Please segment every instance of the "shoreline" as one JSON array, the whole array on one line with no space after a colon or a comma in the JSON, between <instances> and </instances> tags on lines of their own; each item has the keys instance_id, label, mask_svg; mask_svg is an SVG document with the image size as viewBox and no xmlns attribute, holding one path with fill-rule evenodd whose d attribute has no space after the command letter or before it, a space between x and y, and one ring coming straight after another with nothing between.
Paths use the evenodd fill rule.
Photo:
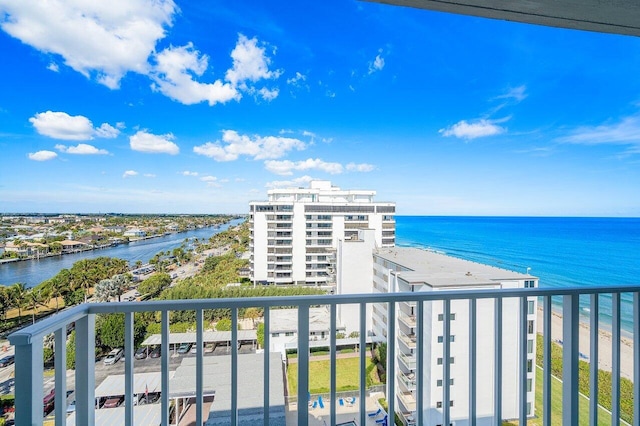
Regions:
<instances>
[{"instance_id":1,"label":"shoreline","mask_svg":"<svg viewBox=\"0 0 640 426\"><path fill-rule=\"evenodd\" d=\"M598 369L612 372L612 332L600 326L598 333ZM621 332L620 359L620 373L622 377L633 380L633 341ZM584 322L581 317L579 328L579 352L587 358L580 357L580 359L586 362L591 362L590 356L590 327L588 323ZM563 318L562 314L552 309L551 321L552 323L551 340L557 343L562 340L562 330ZM544 325L543 322L543 311L542 307L538 307L537 318L537 332L542 334Z\"/></svg>"}]
</instances>

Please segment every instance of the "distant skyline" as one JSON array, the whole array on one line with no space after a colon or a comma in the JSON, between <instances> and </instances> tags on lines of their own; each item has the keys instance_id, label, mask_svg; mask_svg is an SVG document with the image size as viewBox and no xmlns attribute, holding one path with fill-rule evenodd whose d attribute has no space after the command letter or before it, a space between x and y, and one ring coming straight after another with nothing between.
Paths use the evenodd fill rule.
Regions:
<instances>
[{"instance_id":1,"label":"distant skyline","mask_svg":"<svg viewBox=\"0 0 640 426\"><path fill-rule=\"evenodd\" d=\"M256 3L245 1L219 3L160 0L113 0L108 3L24 0L0 0L0 212L246 213L249 201L266 199L267 189L282 186L307 186L311 179L329 180L345 189L376 189L376 201L395 201L400 215L540 216L640 217L640 38L567 30L354 1Z\"/></svg>"}]
</instances>

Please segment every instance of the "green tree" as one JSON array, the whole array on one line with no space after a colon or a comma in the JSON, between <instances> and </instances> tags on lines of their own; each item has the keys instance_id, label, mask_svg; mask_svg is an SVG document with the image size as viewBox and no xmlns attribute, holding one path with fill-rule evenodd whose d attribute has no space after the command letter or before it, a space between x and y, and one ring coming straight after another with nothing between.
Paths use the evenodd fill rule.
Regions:
<instances>
[{"instance_id":1,"label":"green tree","mask_svg":"<svg viewBox=\"0 0 640 426\"><path fill-rule=\"evenodd\" d=\"M66 368L69 370L75 369L75 347L76 349L75 341L75 337L76 333L74 329L70 334L67 341L66 350Z\"/></svg>"},{"instance_id":2,"label":"green tree","mask_svg":"<svg viewBox=\"0 0 640 426\"><path fill-rule=\"evenodd\" d=\"M9 293L9 288L2 285L0 285L0 312L2 321L6 321L6 312L10 309L11 305L11 297Z\"/></svg>"},{"instance_id":3,"label":"green tree","mask_svg":"<svg viewBox=\"0 0 640 426\"><path fill-rule=\"evenodd\" d=\"M124 314L106 314L104 315L99 315L96 320L96 345L109 348L124 347L125 331L125 323ZM134 321L134 343L136 344L142 341L145 331L145 324L141 321Z\"/></svg>"},{"instance_id":4,"label":"green tree","mask_svg":"<svg viewBox=\"0 0 640 426\"><path fill-rule=\"evenodd\" d=\"M215 327L216 331L231 331L231 320L227 318L223 318L218 321Z\"/></svg>"},{"instance_id":5,"label":"green tree","mask_svg":"<svg viewBox=\"0 0 640 426\"><path fill-rule=\"evenodd\" d=\"M162 272L154 274L150 277L144 280L138 287L138 291L142 294L156 295L162 291L166 288L171 284L171 277L166 273L160 273Z\"/></svg>"},{"instance_id":6,"label":"green tree","mask_svg":"<svg viewBox=\"0 0 640 426\"><path fill-rule=\"evenodd\" d=\"M251 319L252 321L253 328L255 328L255 320L261 316L261 310L255 307L251 307L244 310L244 317L247 318Z\"/></svg>"},{"instance_id":7,"label":"green tree","mask_svg":"<svg viewBox=\"0 0 640 426\"><path fill-rule=\"evenodd\" d=\"M26 303L27 295L27 289L24 283L16 283L10 287L11 306L18 309L18 321L20 322L22 318L22 309Z\"/></svg>"},{"instance_id":8,"label":"green tree","mask_svg":"<svg viewBox=\"0 0 640 426\"><path fill-rule=\"evenodd\" d=\"M258 324L256 333L257 339L258 344L260 348L264 348L264 338L265 338L264 334L265 332L264 323L260 322Z\"/></svg>"}]
</instances>

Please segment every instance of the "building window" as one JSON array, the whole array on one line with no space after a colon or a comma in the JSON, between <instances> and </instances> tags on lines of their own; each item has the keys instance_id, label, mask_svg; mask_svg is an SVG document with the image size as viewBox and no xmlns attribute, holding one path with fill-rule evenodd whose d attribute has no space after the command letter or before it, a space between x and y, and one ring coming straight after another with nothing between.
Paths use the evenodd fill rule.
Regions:
<instances>
[{"instance_id":1,"label":"building window","mask_svg":"<svg viewBox=\"0 0 640 426\"><path fill-rule=\"evenodd\" d=\"M437 387L442 387L443 383L443 381L442 379L438 379L437 382ZM454 384L454 380L452 377L450 380L450 386L453 386Z\"/></svg>"},{"instance_id":2,"label":"building window","mask_svg":"<svg viewBox=\"0 0 640 426\"><path fill-rule=\"evenodd\" d=\"M271 337L272 336L273 337L279 337L280 333L272 333Z\"/></svg>"},{"instance_id":3,"label":"building window","mask_svg":"<svg viewBox=\"0 0 640 426\"><path fill-rule=\"evenodd\" d=\"M534 322L533 320L529 320L528 323L528 334L534 334Z\"/></svg>"},{"instance_id":4,"label":"building window","mask_svg":"<svg viewBox=\"0 0 640 426\"><path fill-rule=\"evenodd\" d=\"M442 401L438 401L436 404L437 409L438 408L442 408L443 404ZM450 401L449 404L450 407L453 407L454 405L454 401Z\"/></svg>"},{"instance_id":5,"label":"building window","mask_svg":"<svg viewBox=\"0 0 640 426\"><path fill-rule=\"evenodd\" d=\"M528 416L532 415L532 404L531 402L527 402L527 414Z\"/></svg>"},{"instance_id":6,"label":"building window","mask_svg":"<svg viewBox=\"0 0 640 426\"><path fill-rule=\"evenodd\" d=\"M530 340L527 341L527 352L528 354L532 354L533 352L534 342L535 341L530 339Z\"/></svg>"},{"instance_id":7,"label":"building window","mask_svg":"<svg viewBox=\"0 0 640 426\"><path fill-rule=\"evenodd\" d=\"M456 315L455 313L451 313L450 316L450 320L452 321L456 319ZM438 321L443 321L444 317L443 314L438 314Z\"/></svg>"},{"instance_id":8,"label":"building window","mask_svg":"<svg viewBox=\"0 0 640 426\"><path fill-rule=\"evenodd\" d=\"M530 315L535 314L534 309L534 301L528 301L528 314Z\"/></svg>"},{"instance_id":9,"label":"building window","mask_svg":"<svg viewBox=\"0 0 640 426\"><path fill-rule=\"evenodd\" d=\"M527 372L531 373L532 371L533 373L533 361L532 359L528 359L527 362Z\"/></svg>"},{"instance_id":10,"label":"building window","mask_svg":"<svg viewBox=\"0 0 640 426\"><path fill-rule=\"evenodd\" d=\"M289 337L294 336L294 332L287 332L286 331L285 336Z\"/></svg>"},{"instance_id":11,"label":"building window","mask_svg":"<svg viewBox=\"0 0 640 426\"><path fill-rule=\"evenodd\" d=\"M531 392L532 390L532 379L527 379L527 392Z\"/></svg>"},{"instance_id":12,"label":"building window","mask_svg":"<svg viewBox=\"0 0 640 426\"><path fill-rule=\"evenodd\" d=\"M534 288L535 286L535 281L531 280L525 280L524 283L525 288Z\"/></svg>"},{"instance_id":13,"label":"building window","mask_svg":"<svg viewBox=\"0 0 640 426\"><path fill-rule=\"evenodd\" d=\"M443 361L443 359L444 358L440 357L438 358L437 359L437 365L442 365ZM449 359L449 363L452 364L454 364L454 357L450 357Z\"/></svg>"},{"instance_id":14,"label":"building window","mask_svg":"<svg viewBox=\"0 0 640 426\"><path fill-rule=\"evenodd\" d=\"M440 343L443 343L444 337L442 336L438 336L437 340L439 344ZM450 335L450 342L455 342L455 335Z\"/></svg>"}]
</instances>

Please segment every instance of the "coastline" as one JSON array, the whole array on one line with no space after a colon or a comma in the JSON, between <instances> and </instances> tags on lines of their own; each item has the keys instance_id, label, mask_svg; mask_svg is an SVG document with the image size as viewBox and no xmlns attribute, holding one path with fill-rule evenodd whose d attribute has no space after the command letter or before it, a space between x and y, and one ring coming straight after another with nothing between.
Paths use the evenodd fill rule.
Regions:
<instances>
[{"instance_id":1,"label":"coastline","mask_svg":"<svg viewBox=\"0 0 640 426\"><path fill-rule=\"evenodd\" d=\"M598 336L598 369L612 372L612 332L602 327L599 327ZM621 376L633 381L633 341L622 334L620 349L620 364ZM590 325L581 320L579 328L579 352L587 357L580 359L588 362L592 362L589 358L590 352ZM562 327L563 319L562 314L552 310L552 328L551 337L553 341L557 342L562 340ZM542 334L544 325L543 322L543 309L539 306L537 314L537 332Z\"/></svg>"}]
</instances>

